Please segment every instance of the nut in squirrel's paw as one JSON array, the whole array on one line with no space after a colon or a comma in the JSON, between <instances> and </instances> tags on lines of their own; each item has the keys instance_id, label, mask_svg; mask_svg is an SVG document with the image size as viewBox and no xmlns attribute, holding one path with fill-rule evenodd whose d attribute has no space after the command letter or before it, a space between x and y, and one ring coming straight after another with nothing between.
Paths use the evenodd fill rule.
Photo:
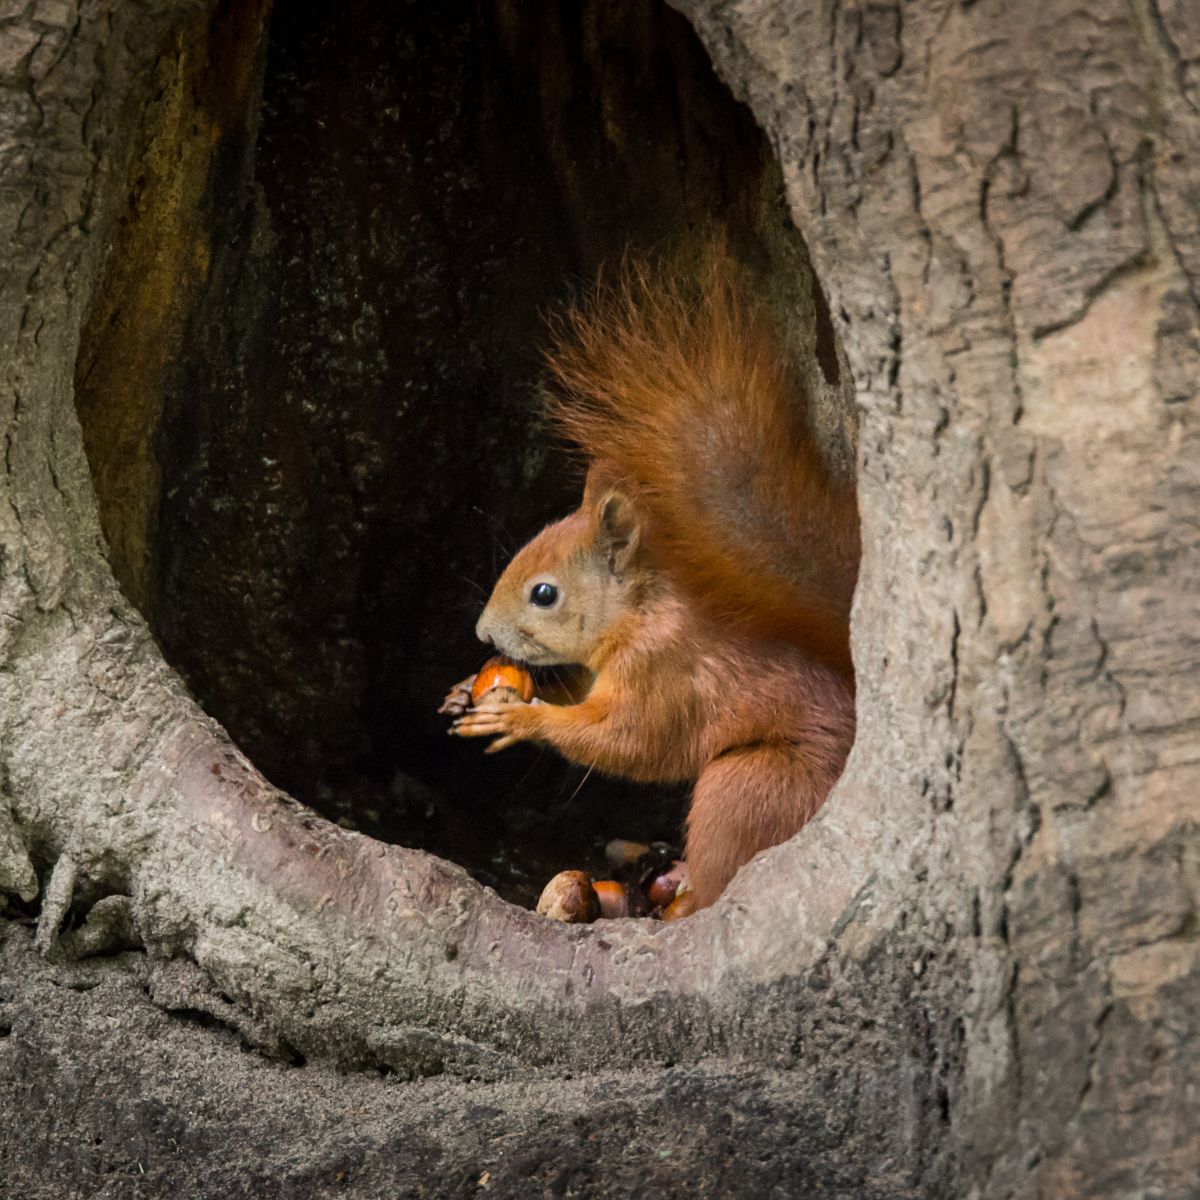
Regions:
<instances>
[{"instance_id":1,"label":"nut in squirrel's paw","mask_svg":"<svg viewBox=\"0 0 1200 1200\"><path fill-rule=\"evenodd\" d=\"M470 691L471 704L476 707L485 700L500 703L530 702L534 695L534 683L531 674L523 667L504 656L495 656L487 661L479 670Z\"/></svg>"}]
</instances>

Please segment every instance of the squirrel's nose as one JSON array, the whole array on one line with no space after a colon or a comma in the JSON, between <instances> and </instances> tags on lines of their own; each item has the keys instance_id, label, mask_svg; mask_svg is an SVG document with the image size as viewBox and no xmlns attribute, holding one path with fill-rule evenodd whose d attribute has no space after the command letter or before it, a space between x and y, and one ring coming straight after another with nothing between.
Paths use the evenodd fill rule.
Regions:
<instances>
[{"instance_id":1,"label":"squirrel's nose","mask_svg":"<svg viewBox=\"0 0 1200 1200\"><path fill-rule=\"evenodd\" d=\"M477 638L482 642L489 645L495 644L489 631L489 625L486 610L477 623L475 630Z\"/></svg>"}]
</instances>

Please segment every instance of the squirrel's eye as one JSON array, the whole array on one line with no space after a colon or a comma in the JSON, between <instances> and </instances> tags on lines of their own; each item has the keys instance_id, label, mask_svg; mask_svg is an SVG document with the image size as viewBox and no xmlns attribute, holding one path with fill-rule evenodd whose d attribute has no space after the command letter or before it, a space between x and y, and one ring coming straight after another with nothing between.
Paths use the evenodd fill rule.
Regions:
<instances>
[{"instance_id":1,"label":"squirrel's eye","mask_svg":"<svg viewBox=\"0 0 1200 1200\"><path fill-rule=\"evenodd\" d=\"M537 606L547 608L552 606L558 598L558 589L553 585L542 581L533 587L530 594L530 602Z\"/></svg>"}]
</instances>

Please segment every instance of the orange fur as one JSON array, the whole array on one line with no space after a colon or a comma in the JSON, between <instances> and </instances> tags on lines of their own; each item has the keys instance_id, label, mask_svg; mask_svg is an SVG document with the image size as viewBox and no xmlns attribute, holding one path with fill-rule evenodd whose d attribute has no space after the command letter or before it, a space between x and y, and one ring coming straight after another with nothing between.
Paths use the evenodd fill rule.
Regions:
<instances>
[{"instance_id":1,"label":"orange fur","mask_svg":"<svg viewBox=\"0 0 1200 1200\"><path fill-rule=\"evenodd\" d=\"M829 478L806 429L803 405L763 316L728 262L717 255L695 288L630 271L618 287L570 317L548 362L561 393L554 407L559 423L593 461L581 509L547 529L519 552L497 584L478 626L480 637L530 661L583 663L594 682L579 704L484 705L457 721L460 734L544 742L575 762L641 781L696 780L688 824L687 859L691 883L702 906L713 902L744 861L795 833L817 810L840 773L855 732L847 613L858 561L857 518L852 492ZM549 576L562 592L561 603L545 612L530 605L531 587Z\"/></svg>"},{"instance_id":2,"label":"orange fur","mask_svg":"<svg viewBox=\"0 0 1200 1200\"><path fill-rule=\"evenodd\" d=\"M646 513L661 566L719 620L805 645L809 652L849 672L848 613L859 561L858 520L853 490L825 470L805 423L807 407L762 308L753 301L738 270L718 250L694 285L633 266L614 288L568 314L547 363L559 390L551 410L563 432L579 446L599 474L635 490Z\"/></svg>"}]
</instances>

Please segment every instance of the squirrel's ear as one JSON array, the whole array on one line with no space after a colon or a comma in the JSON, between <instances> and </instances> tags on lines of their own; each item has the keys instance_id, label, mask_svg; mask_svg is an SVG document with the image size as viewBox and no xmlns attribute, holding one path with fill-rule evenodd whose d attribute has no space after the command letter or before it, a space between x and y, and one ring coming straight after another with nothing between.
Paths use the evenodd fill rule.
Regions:
<instances>
[{"instance_id":1,"label":"squirrel's ear","mask_svg":"<svg viewBox=\"0 0 1200 1200\"><path fill-rule=\"evenodd\" d=\"M637 515L629 498L619 491L610 491L601 498L597 507L597 543L599 551L614 575L621 575L628 567L638 544L639 526Z\"/></svg>"}]
</instances>

